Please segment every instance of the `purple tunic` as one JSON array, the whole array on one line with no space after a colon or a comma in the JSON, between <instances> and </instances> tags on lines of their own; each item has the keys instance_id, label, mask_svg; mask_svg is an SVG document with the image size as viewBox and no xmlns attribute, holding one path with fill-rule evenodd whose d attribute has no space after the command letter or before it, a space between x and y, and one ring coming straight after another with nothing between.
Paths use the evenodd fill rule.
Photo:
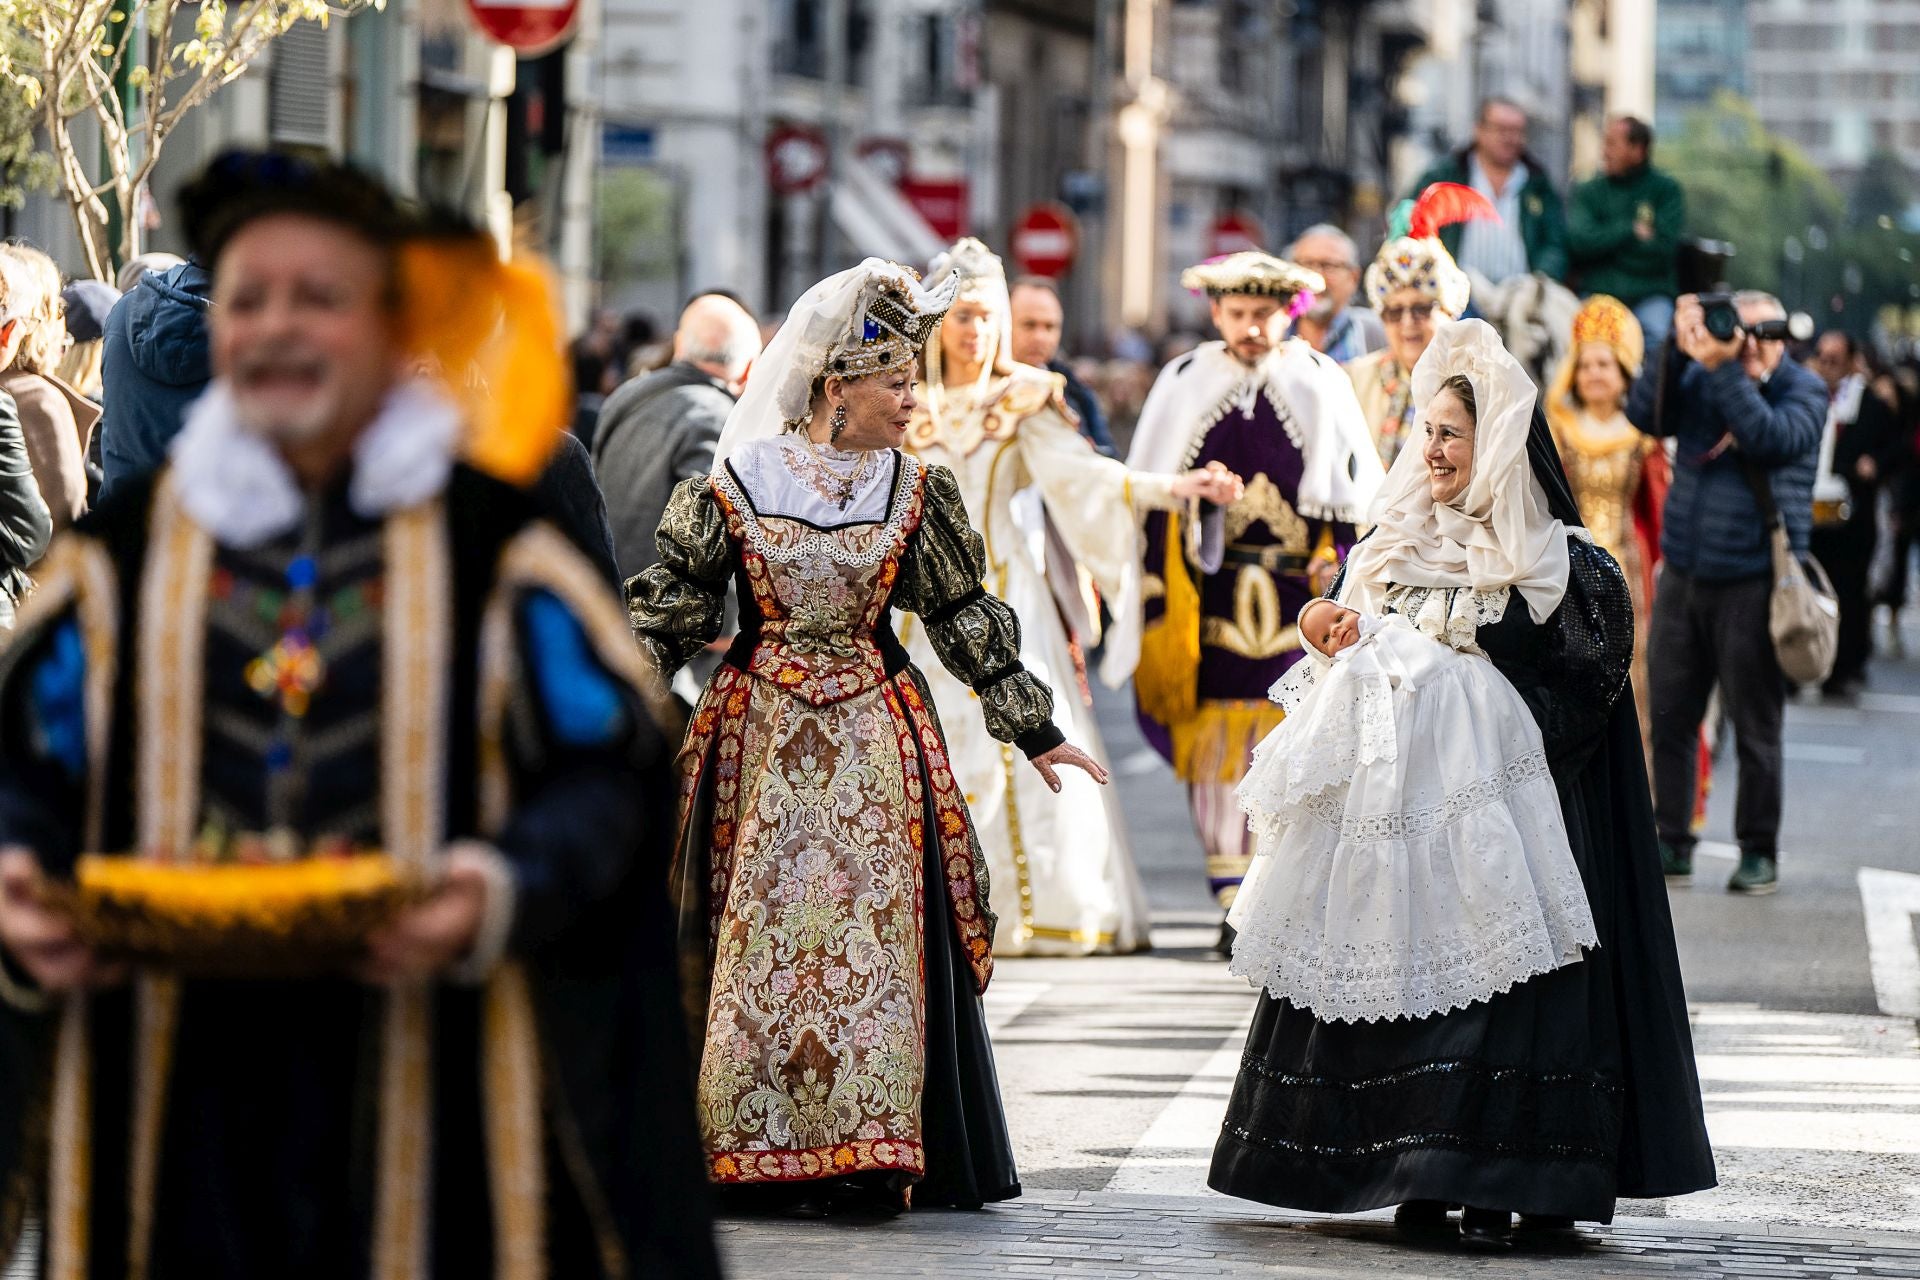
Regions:
<instances>
[{"instance_id":1,"label":"purple tunic","mask_svg":"<svg viewBox=\"0 0 1920 1280\"><path fill-rule=\"evenodd\" d=\"M1352 524L1302 515L1294 507L1307 460L1298 440L1306 439L1306 428L1275 406L1263 389L1248 414L1233 406L1203 435L1189 465L1202 466L1215 459L1244 478L1247 494L1226 512L1226 557L1218 572L1201 577L1189 555L1186 570L1200 585L1201 643L1197 690L1203 713L1207 702L1267 702L1267 690L1302 654L1293 620L1312 596L1306 565L1330 529L1334 552L1343 557L1356 539ZM1168 516L1157 511L1147 517L1147 572L1157 576L1164 565ZM1142 726L1156 749L1172 760L1169 728L1142 714ZM1166 599L1156 594L1145 603L1145 625L1151 629L1165 616Z\"/></svg>"}]
</instances>

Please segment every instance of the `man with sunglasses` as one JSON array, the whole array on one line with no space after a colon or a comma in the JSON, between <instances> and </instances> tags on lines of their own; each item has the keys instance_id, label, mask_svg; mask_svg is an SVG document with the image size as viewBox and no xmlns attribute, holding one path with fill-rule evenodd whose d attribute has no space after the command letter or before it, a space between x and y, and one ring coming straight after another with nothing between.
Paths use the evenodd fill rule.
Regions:
<instances>
[{"instance_id":1,"label":"man with sunglasses","mask_svg":"<svg viewBox=\"0 0 1920 1280\"><path fill-rule=\"evenodd\" d=\"M1649 639L1655 808L1663 867L1671 883L1691 879L1699 731L1711 692L1717 684L1733 727L1739 768L1734 831L1742 854L1727 889L1741 894L1771 894L1777 887L1778 834L1782 803L1782 729L1786 688L1768 630L1772 572L1768 527L1747 472L1758 470L1783 518L1794 552L1806 555L1812 523L1812 488L1828 397L1824 383L1785 351L1784 308L1771 294L1741 293L1733 299L1741 324L1728 339L1714 336L1698 295L1678 298L1672 338L1635 381L1627 416L1641 431L1676 439L1674 475L1661 526L1662 575L1654 603Z\"/></svg>"}]
</instances>

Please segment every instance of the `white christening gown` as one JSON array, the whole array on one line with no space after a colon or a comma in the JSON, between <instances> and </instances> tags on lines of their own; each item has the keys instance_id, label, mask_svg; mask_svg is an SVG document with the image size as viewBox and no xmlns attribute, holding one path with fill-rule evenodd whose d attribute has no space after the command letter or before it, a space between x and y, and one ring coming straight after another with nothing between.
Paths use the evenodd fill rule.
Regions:
<instances>
[{"instance_id":1,"label":"white christening gown","mask_svg":"<svg viewBox=\"0 0 1920 1280\"><path fill-rule=\"evenodd\" d=\"M1363 620L1363 638L1331 659L1310 652L1271 692L1289 717L1261 743L1239 793L1257 840L1256 862L1228 918L1237 931L1230 970L1327 1022L1419 1018L1481 1002L1533 976L1576 962L1598 939L1538 727L1521 696L1483 655L1454 650L1391 615Z\"/></svg>"}]
</instances>

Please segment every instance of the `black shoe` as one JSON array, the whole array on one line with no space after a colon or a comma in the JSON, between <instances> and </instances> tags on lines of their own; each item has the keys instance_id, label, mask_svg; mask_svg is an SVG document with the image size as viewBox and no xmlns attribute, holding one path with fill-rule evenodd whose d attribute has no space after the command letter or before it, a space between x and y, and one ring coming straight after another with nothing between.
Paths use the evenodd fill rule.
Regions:
<instances>
[{"instance_id":1,"label":"black shoe","mask_svg":"<svg viewBox=\"0 0 1920 1280\"><path fill-rule=\"evenodd\" d=\"M1690 884L1693 871L1692 847L1682 848L1660 840L1658 847L1663 874L1670 884Z\"/></svg>"},{"instance_id":2,"label":"black shoe","mask_svg":"<svg viewBox=\"0 0 1920 1280\"><path fill-rule=\"evenodd\" d=\"M1517 1230L1522 1232L1539 1233L1562 1233L1575 1231L1575 1219L1570 1216L1530 1214L1518 1214Z\"/></svg>"},{"instance_id":3,"label":"black shoe","mask_svg":"<svg viewBox=\"0 0 1920 1280\"><path fill-rule=\"evenodd\" d=\"M1777 859L1771 855L1742 853L1739 865L1728 882L1727 889L1731 893L1753 896L1771 895L1777 892Z\"/></svg>"},{"instance_id":4,"label":"black shoe","mask_svg":"<svg viewBox=\"0 0 1920 1280\"><path fill-rule=\"evenodd\" d=\"M1400 1230L1411 1233L1429 1233L1443 1231L1449 1226L1448 1218L1449 1206L1444 1201L1428 1200L1412 1200L1401 1204L1396 1209L1394 1217L1395 1226Z\"/></svg>"},{"instance_id":5,"label":"black shoe","mask_svg":"<svg viewBox=\"0 0 1920 1280\"><path fill-rule=\"evenodd\" d=\"M1231 957L1233 946L1237 936L1237 931L1223 919L1219 936L1214 947L1214 951L1223 957Z\"/></svg>"},{"instance_id":6,"label":"black shoe","mask_svg":"<svg viewBox=\"0 0 1920 1280\"><path fill-rule=\"evenodd\" d=\"M1463 1210L1459 1231L1462 1247L1479 1252L1508 1252L1512 1247L1511 1215L1506 1211L1486 1210L1469 1207Z\"/></svg>"}]
</instances>

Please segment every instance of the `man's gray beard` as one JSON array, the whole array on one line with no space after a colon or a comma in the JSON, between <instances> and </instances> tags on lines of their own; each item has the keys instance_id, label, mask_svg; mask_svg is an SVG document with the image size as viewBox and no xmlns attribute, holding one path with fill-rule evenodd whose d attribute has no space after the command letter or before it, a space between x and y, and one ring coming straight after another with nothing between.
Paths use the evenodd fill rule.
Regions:
<instances>
[{"instance_id":1,"label":"man's gray beard","mask_svg":"<svg viewBox=\"0 0 1920 1280\"><path fill-rule=\"evenodd\" d=\"M271 417L251 413L243 400L236 398L236 414L242 427L247 433L274 445L287 446L300 446L310 444L327 434L332 424L333 414L317 407L311 415Z\"/></svg>"},{"instance_id":2,"label":"man's gray beard","mask_svg":"<svg viewBox=\"0 0 1920 1280\"><path fill-rule=\"evenodd\" d=\"M1329 325L1337 314L1337 308L1330 299L1319 301L1304 314L1306 318L1321 326Z\"/></svg>"}]
</instances>

